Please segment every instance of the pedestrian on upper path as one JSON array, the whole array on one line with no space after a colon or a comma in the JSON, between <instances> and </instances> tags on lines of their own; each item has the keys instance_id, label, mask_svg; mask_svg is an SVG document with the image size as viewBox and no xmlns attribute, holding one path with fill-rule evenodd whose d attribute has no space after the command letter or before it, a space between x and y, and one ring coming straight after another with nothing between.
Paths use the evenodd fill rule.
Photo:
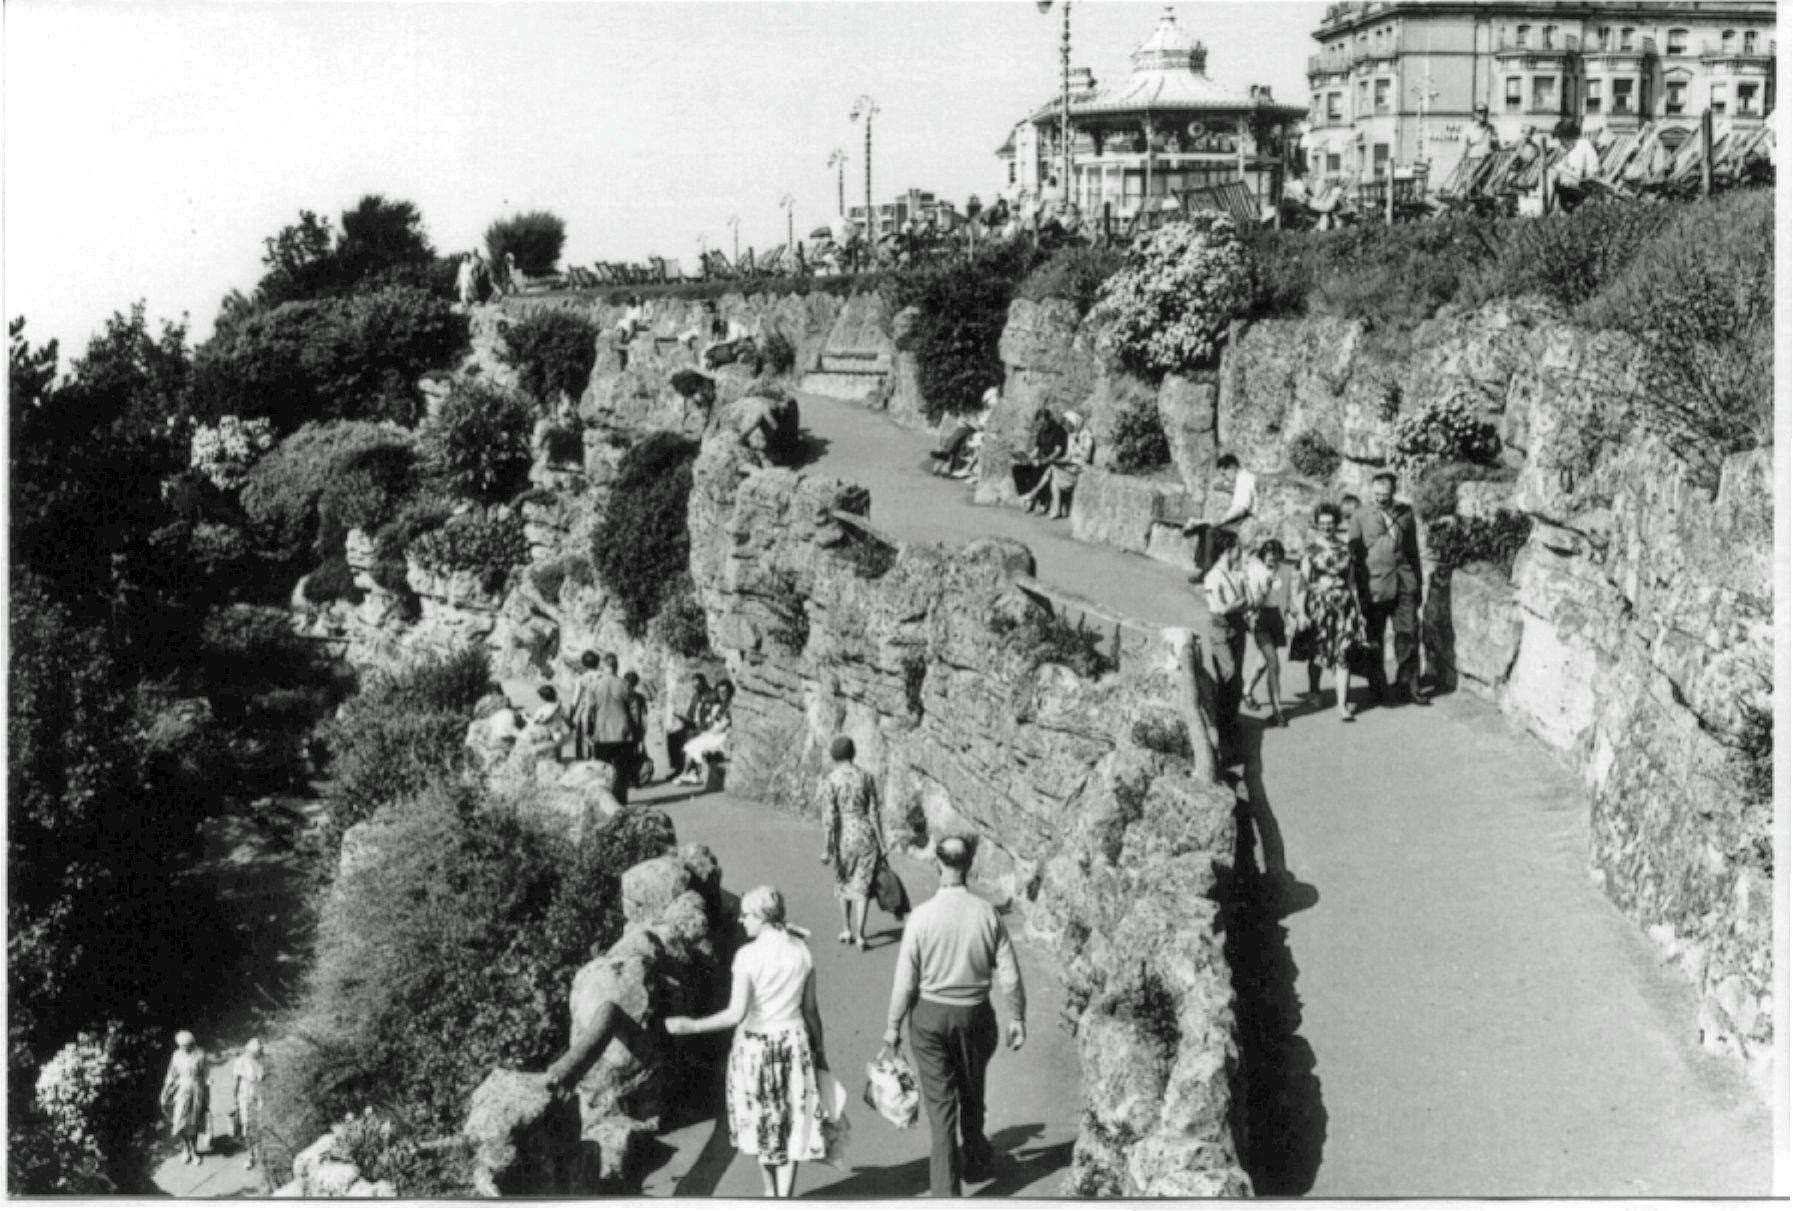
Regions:
<instances>
[{"instance_id":1,"label":"pedestrian on upper path","mask_svg":"<svg viewBox=\"0 0 1793 1211\"><path fill-rule=\"evenodd\" d=\"M747 892L740 901L741 924L750 941L734 956L730 1000L725 1009L702 1018L671 1016L664 1021L666 1032L678 1036L735 1029L726 1072L726 1113L731 1142L741 1152L759 1160L765 1197L791 1198L799 1162L822 1160L826 1152L823 1105L818 1074L828 1071L812 955L802 939L807 934L787 922L784 898L776 888L762 885Z\"/></svg>"},{"instance_id":2,"label":"pedestrian on upper path","mask_svg":"<svg viewBox=\"0 0 1793 1211\"><path fill-rule=\"evenodd\" d=\"M181 1145L183 1164L199 1164L198 1139L206 1130L209 1113L209 1059L190 1031L182 1030L175 1035L176 1049L171 1058L160 1093L159 1102L170 1121L171 1132Z\"/></svg>"},{"instance_id":3,"label":"pedestrian on upper path","mask_svg":"<svg viewBox=\"0 0 1793 1211\"><path fill-rule=\"evenodd\" d=\"M1353 516L1349 525L1348 541L1359 594L1365 614L1366 636L1373 658L1369 671L1372 689L1379 704L1389 701L1383 658L1383 635L1392 626L1398 683L1410 703L1427 706L1430 702L1420 685L1419 614L1422 595L1422 570L1415 515L1409 505L1395 498L1396 476L1382 471L1372 479L1372 501Z\"/></svg>"},{"instance_id":4,"label":"pedestrian on upper path","mask_svg":"<svg viewBox=\"0 0 1793 1211\"><path fill-rule=\"evenodd\" d=\"M844 929L837 940L867 950L866 929L874 877L885 852L880 803L876 781L870 772L855 764L856 750L851 738L843 736L832 741L829 753L835 764L823 780L820 788L826 832L821 861L833 867L836 896L840 903Z\"/></svg>"},{"instance_id":5,"label":"pedestrian on upper path","mask_svg":"<svg viewBox=\"0 0 1793 1211\"><path fill-rule=\"evenodd\" d=\"M948 835L934 846L940 889L910 916L900 946L881 1054L893 1053L900 1047L904 1020L910 1021L910 1040L930 1130L929 1194L934 1197L960 1196L963 1181L982 1182L993 1176L994 1152L985 1134L985 1075L998 1043L997 1021L990 1000L993 985L1004 1003L1008 1046L1015 1051L1025 1044L1025 993L1013 945L995 908L964 886L974 857L967 839Z\"/></svg>"},{"instance_id":6,"label":"pedestrian on upper path","mask_svg":"<svg viewBox=\"0 0 1793 1211\"><path fill-rule=\"evenodd\" d=\"M1195 562L1197 575L1204 575L1219 557L1218 535L1223 532L1230 533L1236 544L1241 526L1252 516L1255 509L1256 476L1242 467L1236 455L1223 451L1216 458L1214 474L1204 500L1204 517L1187 520L1183 533L1196 539ZM1224 506L1213 503L1224 500Z\"/></svg>"},{"instance_id":7,"label":"pedestrian on upper path","mask_svg":"<svg viewBox=\"0 0 1793 1211\"><path fill-rule=\"evenodd\" d=\"M1346 723L1354 719L1354 709L1349 701L1349 658L1351 650L1363 643L1365 629L1340 507L1323 501L1312 512L1312 527L1300 559L1295 606L1295 635L1291 641L1291 660L1306 660L1310 700L1319 703L1322 668L1333 670L1339 718Z\"/></svg>"}]
</instances>

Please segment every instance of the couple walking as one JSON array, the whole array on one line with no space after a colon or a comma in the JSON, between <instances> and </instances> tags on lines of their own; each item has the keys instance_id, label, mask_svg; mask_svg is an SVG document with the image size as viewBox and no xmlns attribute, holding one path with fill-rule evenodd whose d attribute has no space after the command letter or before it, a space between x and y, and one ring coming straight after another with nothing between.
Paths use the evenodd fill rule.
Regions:
<instances>
[{"instance_id":1,"label":"couple walking","mask_svg":"<svg viewBox=\"0 0 1793 1211\"><path fill-rule=\"evenodd\" d=\"M642 739L645 732L645 700L626 679L618 675L619 661L614 653L606 653L602 658L590 650L583 654L570 711L576 759L605 761L615 772L614 793L618 803L625 803L638 766Z\"/></svg>"},{"instance_id":2,"label":"couple walking","mask_svg":"<svg viewBox=\"0 0 1793 1211\"><path fill-rule=\"evenodd\" d=\"M986 1068L998 1045L998 1028L990 1000L993 987L1004 1003L1009 1048L1018 1050L1025 1042L1025 992L1013 947L995 908L965 887L974 852L965 838L948 836L933 848L940 889L908 918L899 952L880 1056L900 1050L906 1021L930 1129L930 1195L958 1196L964 1183L988 1180L996 1157L984 1132ZM807 931L788 923L782 893L765 885L742 896L741 922L750 941L735 954L728 1007L704 1018L669 1017L664 1026L674 1036L735 1029L726 1076L728 1132L738 1150L759 1160L766 1197L791 1197L798 1163L826 1157L832 1110L824 1103L822 1074L829 1071ZM843 829L833 850L844 915L851 910L839 871L866 871L864 841L850 843ZM871 776L846 760L838 763L825 787L868 787ZM859 896L858 944L863 948L865 897ZM853 802L876 804L876 796L851 791Z\"/></svg>"}]
</instances>

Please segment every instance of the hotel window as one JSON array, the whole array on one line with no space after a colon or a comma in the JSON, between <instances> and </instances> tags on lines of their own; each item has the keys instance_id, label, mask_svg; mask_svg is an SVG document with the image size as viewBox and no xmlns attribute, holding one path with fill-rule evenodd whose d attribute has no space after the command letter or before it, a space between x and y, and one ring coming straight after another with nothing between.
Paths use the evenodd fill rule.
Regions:
<instances>
[{"instance_id":1,"label":"hotel window","mask_svg":"<svg viewBox=\"0 0 1793 1211\"><path fill-rule=\"evenodd\" d=\"M1322 99L1321 94L1313 94L1311 108L1312 119L1316 122L1320 120L1323 112Z\"/></svg>"},{"instance_id":2,"label":"hotel window","mask_svg":"<svg viewBox=\"0 0 1793 1211\"><path fill-rule=\"evenodd\" d=\"M1557 99L1557 78L1553 76L1535 76L1532 81L1532 111L1554 112L1558 108Z\"/></svg>"},{"instance_id":3,"label":"hotel window","mask_svg":"<svg viewBox=\"0 0 1793 1211\"><path fill-rule=\"evenodd\" d=\"M1354 111L1354 116L1359 117L1368 115L1370 102L1369 81L1363 80L1358 82L1357 91L1356 107Z\"/></svg>"},{"instance_id":4,"label":"hotel window","mask_svg":"<svg viewBox=\"0 0 1793 1211\"><path fill-rule=\"evenodd\" d=\"M1616 115L1634 113L1634 93L1635 81L1630 79L1614 79L1612 83L1612 113Z\"/></svg>"},{"instance_id":5,"label":"hotel window","mask_svg":"<svg viewBox=\"0 0 1793 1211\"><path fill-rule=\"evenodd\" d=\"M1342 94L1335 92L1327 94L1326 115L1329 121L1336 122L1342 120Z\"/></svg>"},{"instance_id":6,"label":"hotel window","mask_svg":"<svg viewBox=\"0 0 1793 1211\"><path fill-rule=\"evenodd\" d=\"M1375 143L1373 149L1373 172L1375 177L1380 178L1388 173L1389 163L1389 145L1385 143Z\"/></svg>"},{"instance_id":7,"label":"hotel window","mask_svg":"<svg viewBox=\"0 0 1793 1211\"><path fill-rule=\"evenodd\" d=\"M1685 55L1687 48L1687 37L1688 31L1684 29L1671 29L1667 32L1666 49L1666 54L1672 57Z\"/></svg>"},{"instance_id":8,"label":"hotel window","mask_svg":"<svg viewBox=\"0 0 1793 1211\"><path fill-rule=\"evenodd\" d=\"M1603 81L1599 79L1590 79L1585 82L1585 111L1590 114L1597 114L1601 111Z\"/></svg>"},{"instance_id":9,"label":"hotel window","mask_svg":"<svg viewBox=\"0 0 1793 1211\"><path fill-rule=\"evenodd\" d=\"M1505 109L1510 112L1517 112L1522 109L1523 104L1522 95L1522 78L1517 76L1506 77L1505 98Z\"/></svg>"},{"instance_id":10,"label":"hotel window","mask_svg":"<svg viewBox=\"0 0 1793 1211\"><path fill-rule=\"evenodd\" d=\"M1747 55L1755 55L1757 48L1757 35L1755 31L1746 31L1743 35L1743 53Z\"/></svg>"},{"instance_id":11,"label":"hotel window","mask_svg":"<svg viewBox=\"0 0 1793 1211\"><path fill-rule=\"evenodd\" d=\"M1683 113L1685 109L1686 91L1687 85L1685 81L1679 80L1666 81L1665 112L1670 115L1677 115Z\"/></svg>"},{"instance_id":12,"label":"hotel window","mask_svg":"<svg viewBox=\"0 0 1793 1211\"><path fill-rule=\"evenodd\" d=\"M1728 104L1728 85L1724 83L1716 83L1711 86L1710 101L1710 109L1715 116L1722 116L1727 112Z\"/></svg>"},{"instance_id":13,"label":"hotel window","mask_svg":"<svg viewBox=\"0 0 1793 1211\"><path fill-rule=\"evenodd\" d=\"M1328 152L1325 158L1326 170L1329 174L1336 174L1340 172L1342 168L1342 161L1340 153L1334 152Z\"/></svg>"},{"instance_id":14,"label":"hotel window","mask_svg":"<svg viewBox=\"0 0 1793 1211\"><path fill-rule=\"evenodd\" d=\"M1374 81L1374 102L1375 112L1379 114L1387 114L1390 110L1390 91L1391 83L1389 79L1384 78Z\"/></svg>"},{"instance_id":15,"label":"hotel window","mask_svg":"<svg viewBox=\"0 0 1793 1211\"><path fill-rule=\"evenodd\" d=\"M1634 29L1631 27L1621 27L1619 37L1619 49L1622 51L1629 51L1633 49L1633 41Z\"/></svg>"},{"instance_id":16,"label":"hotel window","mask_svg":"<svg viewBox=\"0 0 1793 1211\"><path fill-rule=\"evenodd\" d=\"M1529 45L1530 25L1519 25L1515 27L1514 36L1514 45L1518 47L1525 47Z\"/></svg>"},{"instance_id":17,"label":"hotel window","mask_svg":"<svg viewBox=\"0 0 1793 1211\"><path fill-rule=\"evenodd\" d=\"M1721 33L1721 50L1723 54L1729 55L1735 51L1736 41L1736 31L1727 29Z\"/></svg>"},{"instance_id":18,"label":"hotel window","mask_svg":"<svg viewBox=\"0 0 1793 1211\"><path fill-rule=\"evenodd\" d=\"M1597 32L1597 36L1599 49L1604 50L1610 49L1612 32L1611 27L1605 26L1599 26Z\"/></svg>"},{"instance_id":19,"label":"hotel window","mask_svg":"<svg viewBox=\"0 0 1793 1211\"><path fill-rule=\"evenodd\" d=\"M1544 25L1541 30L1541 48L1548 50L1553 49L1557 27L1553 25Z\"/></svg>"},{"instance_id":20,"label":"hotel window","mask_svg":"<svg viewBox=\"0 0 1793 1211\"><path fill-rule=\"evenodd\" d=\"M1737 87L1737 101L1736 110L1738 115L1752 115L1756 113L1756 103L1758 84L1754 82L1738 82Z\"/></svg>"}]
</instances>

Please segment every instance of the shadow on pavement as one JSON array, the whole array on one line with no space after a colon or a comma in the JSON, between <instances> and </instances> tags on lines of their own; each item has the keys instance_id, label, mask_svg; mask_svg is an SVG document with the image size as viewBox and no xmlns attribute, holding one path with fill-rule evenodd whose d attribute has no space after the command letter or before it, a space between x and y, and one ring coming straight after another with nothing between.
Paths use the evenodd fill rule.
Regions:
<instances>
[{"instance_id":1,"label":"shadow on pavement","mask_svg":"<svg viewBox=\"0 0 1793 1211\"><path fill-rule=\"evenodd\" d=\"M1235 1137L1241 1141L1242 1162L1259 1197L1303 1195L1313 1188L1323 1154L1327 1122L1313 1048L1300 1036L1301 1002L1296 986L1298 973L1281 920L1316 904L1318 890L1297 880L1288 868L1280 829L1262 782L1262 721L1247 717L1239 721L1244 777L1238 785L1237 836L1233 867L1225 876L1226 956L1232 969L1241 1063L1235 1108ZM1256 851L1261 840L1264 858L1261 866Z\"/></svg>"}]
</instances>

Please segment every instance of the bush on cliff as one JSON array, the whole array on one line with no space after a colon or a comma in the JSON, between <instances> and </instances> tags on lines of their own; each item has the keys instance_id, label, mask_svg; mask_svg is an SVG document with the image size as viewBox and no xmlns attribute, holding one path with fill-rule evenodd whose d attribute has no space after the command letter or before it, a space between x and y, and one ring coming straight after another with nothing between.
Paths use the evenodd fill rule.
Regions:
<instances>
[{"instance_id":1,"label":"bush on cliff","mask_svg":"<svg viewBox=\"0 0 1793 1211\"><path fill-rule=\"evenodd\" d=\"M532 406L520 395L483 382L459 382L419 433L418 443L426 471L447 491L464 499L487 503L504 502L527 486L534 419Z\"/></svg>"},{"instance_id":2,"label":"bush on cliff","mask_svg":"<svg viewBox=\"0 0 1793 1211\"><path fill-rule=\"evenodd\" d=\"M492 222L485 234L486 247L492 263L502 271L508 253L514 253L517 270L525 274L540 275L551 273L558 262L565 242L565 224L559 217L547 211L530 211Z\"/></svg>"},{"instance_id":3,"label":"bush on cliff","mask_svg":"<svg viewBox=\"0 0 1793 1211\"><path fill-rule=\"evenodd\" d=\"M1129 475L1146 473L1170 464L1171 451L1155 401L1136 401L1117 415L1112 439L1114 466L1119 473Z\"/></svg>"},{"instance_id":4,"label":"bush on cliff","mask_svg":"<svg viewBox=\"0 0 1793 1211\"><path fill-rule=\"evenodd\" d=\"M1102 346L1127 368L1150 379L1211 364L1230 323L1244 315L1249 302L1251 277L1248 257L1230 218L1200 211L1183 223L1169 224L1127 250L1125 266L1105 283L1094 313L1102 323Z\"/></svg>"},{"instance_id":5,"label":"bush on cliff","mask_svg":"<svg viewBox=\"0 0 1793 1211\"><path fill-rule=\"evenodd\" d=\"M464 572L476 574L483 592L493 595L500 593L515 570L529 562L529 546L521 518L510 510L488 512L471 512L453 517L440 527L424 533L410 545L409 554L424 568L441 576Z\"/></svg>"},{"instance_id":6,"label":"bush on cliff","mask_svg":"<svg viewBox=\"0 0 1793 1211\"><path fill-rule=\"evenodd\" d=\"M1340 464L1341 457L1336 449L1317 430L1307 429L1297 434L1290 445L1288 453L1290 464L1297 473L1312 479L1329 480Z\"/></svg>"},{"instance_id":7,"label":"bush on cliff","mask_svg":"<svg viewBox=\"0 0 1793 1211\"><path fill-rule=\"evenodd\" d=\"M520 386L540 403L553 408L564 396L576 402L584 393L596 361L599 330L591 320L568 310L537 311L517 322L500 322L498 359L518 372Z\"/></svg>"},{"instance_id":8,"label":"bush on cliff","mask_svg":"<svg viewBox=\"0 0 1793 1211\"><path fill-rule=\"evenodd\" d=\"M611 494L608 514L593 536L592 561L601 581L617 596L624 610L624 623L632 635L640 635L657 613L676 579L688 570L689 554L687 507L698 444L673 432L656 432L641 440L623 456Z\"/></svg>"},{"instance_id":9,"label":"bush on cliff","mask_svg":"<svg viewBox=\"0 0 1793 1211\"><path fill-rule=\"evenodd\" d=\"M1486 220L1453 219L1391 227L1368 225L1325 232L1260 231L1250 237L1253 264L1252 315L1263 317L1319 312L1367 320L1374 328L1409 329L1429 318L1456 297L1464 282L1496 254L1498 230Z\"/></svg>"},{"instance_id":10,"label":"bush on cliff","mask_svg":"<svg viewBox=\"0 0 1793 1211\"><path fill-rule=\"evenodd\" d=\"M265 554L284 563L330 544L323 520L323 501L328 495L336 527L360 522L347 520L381 508L370 497L395 488L399 465L409 463L409 436L392 426L356 420L306 424L283 440L248 471L239 499Z\"/></svg>"},{"instance_id":11,"label":"bush on cliff","mask_svg":"<svg viewBox=\"0 0 1793 1211\"><path fill-rule=\"evenodd\" d=\"M1528 541L1532 525L1530 515L1502 509L1493 518L1446 516L1434 517L1427 526L1428 546L1441 573L1474 563L1487 563L1510 578L1516 557Z\"/></svg>"},{"instance_id":12,"label":"bush on cliff","mask_svg":"<svg viewBox=\"0 0 1793 1211\"><path fill-rule=\"evenodd\" d=\"M1547 298L1573 310L1614 282L1675 214L1670 207L1647 205L1606 205L1581 208L1574 213L1510 221L1500 228L1499 255L1485 262L1464 284L1457 301L1470 305L1531 295Z\"/></svg>"},{"instance_id":13,"label":"bush on cliff","mask_svg":"<svg viewBox=\"0 0 1793 1211\"><path fill-rule=\"evenodd\" d=\"M1037 302L1057 297L1073 302L1080 316L1087 314L1095 304L1103 286L1125 263L1124 251L1112 246L1073 246L1061 248L1028 274L1018 289L1017 297Z\"/></svg>"},{"instance_id":14,"label":"bush on cliff","mask_svg":"<svg viewBox=\"0 0 1793 1211\"><path fill-rule=\"evenodd\" d=\"M609 821L579 848L528 826L519 813L469 787L438 784L388 806L379 816L379 860L351 868L335 885L319 925L318 957L302 1026L317 1045L299 1075L312 1103L330 1118L378 1105L418 1136L457 1131L476 1085L497 1065L539 1072L566 1046L569 1037L568 994L576 970L621 936L620 876L630 865L665 852L666 829L641 827L642 809L629 809Z\"/></svg>"},{"instance_id":15,"label":"bush on cliff","mask_svg":"<svg viewBox=\"0 0 1793 1211\"><path fill-rule=\"evenodd\" d=\"M1017 287L1035 263L1036 254L1023 242L992 247L972 259L927 266L898 275L889 282L892 302L897 311L912 305L918 310L905 347L916 357L918 383L929 421L937 421L944 415L978 412L984 391L1002 383L1004 372L998 348Z\"/></svg>"}]
</instances>

